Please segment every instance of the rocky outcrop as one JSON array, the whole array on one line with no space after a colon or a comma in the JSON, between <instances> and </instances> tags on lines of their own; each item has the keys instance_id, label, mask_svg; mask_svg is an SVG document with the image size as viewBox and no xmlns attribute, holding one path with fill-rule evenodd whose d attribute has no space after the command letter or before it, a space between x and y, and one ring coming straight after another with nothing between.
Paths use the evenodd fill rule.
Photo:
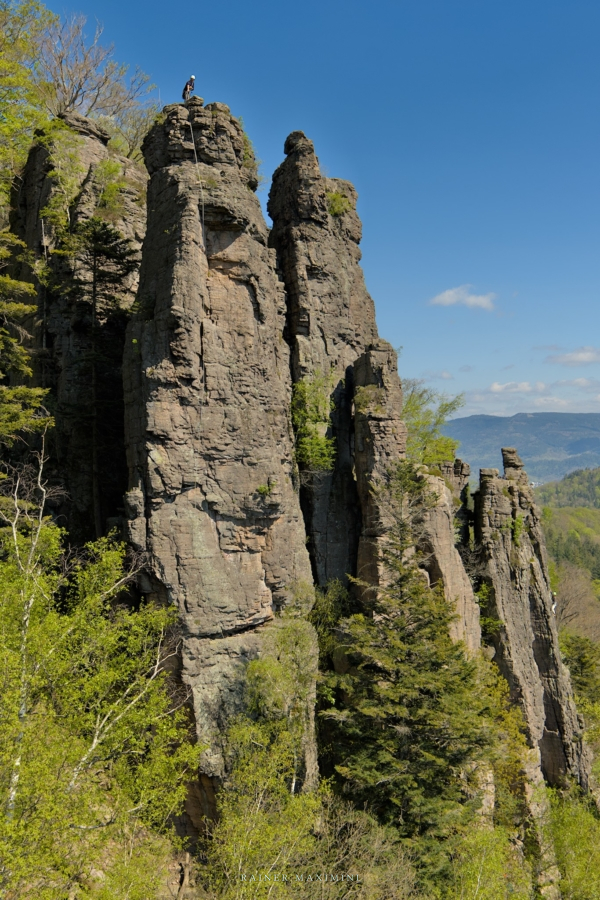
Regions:
<instances>
[{"instance_id":1,"label":"rocky outcrop","mask_svg":"<svg viewBox=\"0 0 600 900\"><path fill-rule=\"evenodd\" d=\"M582 739L582 725L575 708L568 672L561 662L549 583L545 548L539 513L522 462L513 448L503 448L504 478L494 469L481 469L479 490L475 494L474 528L476 546L479 550L482 579L488 597L485 615L496 623L487 638L495 650L495 659L510 688L512 698L523 710L530 745L538 752L544 778L552 785L560 785L571 775L586 789L589 776L589 760Z\"/></svg>"},{"instance_id":2,"label":"rocky outcrop","mask_svg":"<svg viewBox=\"0 0 600 900\"><path fill-rule=\"evenodd\" d=\"M464 518L461 514L460 497L468 482L470 467L460 460L442 465L442 477L427 476L436 502L425 514L419 545L422 556L422 564L428 574L431 585L442 583L447 602L454 608L455 617L450 624L450 632L453 640L462 641L470 653L475 653L481 645L480 609L475 597L471 581L466 571L457 547L457 538L464 534ZM466 534L468 540L468 524Z\"/></svg>"},{"instance_id":3,"label":"rocky outcrop","mask_svg":"<svg viewBox=\"0 0 600 900\"><path fill-rule=\"evenodd\" d=\"M353 469L352 439L353 365L367 347L378 340L373 302L366 289L360 262L361 225L355 209L357 194L350 183L322 176L312 142L301 132L294 132L285 141L286 158L274 174L268 207L273 223L269 244L275 248L287 295L286 337L292 350L292 374L294 383L318 373L331 376L332 413L330 434L335 439L336 459L332 473L306 474L301 491L315 578L322 587L334 577L345 581L348 575L355 575L358 545L361 528L361 515Z\"/></svg>"},{"instance_id":4,"label":"rocky outcrop","mask_svg":"<svg viewBox=\"0 0 600 900\"><path fill-rule=\"evenodd\" d=\"M60 524L67 527L73 540L84 541L97 536L94 521L94 480L98 482L97 516L101 530L107 530L119 512L127 482L123 427L123 400L121 366L126 322L137 289L137 275L134 271L119 287L118 302L100 319L93 336L91 304L82 302L70 285L77 267L77 253L54 255L55 250L64 250L64 236L94 215L101 217L127 238L139 257L145 230L145 198L147 175L140 167L108 149L109 135L95 122L73 112L63 117L65 127L40 137L31 150L25 169L13 189L11 223L12 231L25 242L32 256L47 269L38 290L39 311L35 325L35 372L37 384L50 389L56 426L51 436L53 477L65 487L68 495L54 510ZM94 477L91 412L95 406L101 425L97 447L98 471ZM93 403L91 370L92 356L96 356L96 397ZM28 280L31 270L23 266L18 274ZM64 218L64 230L57 228L57 217Z\"/></svg>"},{"instance_id":5,"label":"rocky outcrop","mask_svg":"<svg viewBox=\"0 0 600 900\"><path fill-rule=\"evenodd\" d=\"M333 473L304 478L301 493L315 578L322 587L333 577L344 581L349 574L376 587L382 582L381 541L389 525L389 515L373 487L384 480L391 465L404 456L406 430L401 418L402 398L395 351L377 335L373 302L366 289L360 262L361 225L355 209L357 193L349 182L322 177L312 142L301 132L293 132L285 142L286 158L274 174L268 209L274 223L269 242L275 248L287 295L286 336L292 349L292 376L295 383L318 372L332 374L331 436L335 439L336 459ZM443 581L448 602L456 606L457 617L452 634L473 650L479 646L479 609L455 546L454 505L444 482L436 479L439 505L428 515L426 557L433 582ZM449 465L459 493L468 479L459 465Z\"/></svg>"},{"instance_id":6,"label":"rocky outcrop","mask_svg":"<svg viewBox=\"0 0 600 900\"><path fill-rule=\"evenodd\" d=\"M357 577L367 591L385 583L382 556L382 543L392 523L392 515L380 490L391 467L405 454L406 428L401 419L402 394L397 369L397 355L386 341L379 341L358 358L353 367L355 390L354 400L355 418L355 468L362 515L362 526L356 564Z\"/></svg>"},{"instance_id":7,"label":"rocky outcrop","mask_svg":"<svg viewBox=\"0 0 600 900\"><path fill-rule=\"evenodd\" d=\"M148 192L148 223L138 295L139 312L128 330L125 358L126 434L130 481L126 502L130 541L148 554L148 574L142 588L178 605L183 629L183 678L192 689L199 739L211 745L203 760L203 773L214 778L222 774L221 744L228 718L242 707L245 665L258 653L269 622L283 607L300 614L311 604L312 576L301 510L293 485L293 436L290 418L291 388L289 348L283 337L286 311L284 291L276 273L275 252L267 246L268 232L255 193L255 164L241 126L222 103L204 106L196 97L186 104L165 108L165 122L152 128L142 148L151 177ZM312 742L307 751L306 778L315 779L316 764Z\"/></svg>"}]
</instances>

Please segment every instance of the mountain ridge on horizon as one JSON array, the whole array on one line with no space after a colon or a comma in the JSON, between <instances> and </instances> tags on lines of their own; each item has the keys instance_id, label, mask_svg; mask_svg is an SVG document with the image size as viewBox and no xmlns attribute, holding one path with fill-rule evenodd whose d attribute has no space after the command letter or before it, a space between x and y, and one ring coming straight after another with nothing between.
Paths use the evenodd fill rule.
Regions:
<instances>
[{"instance_id":1,"label":"mountain ridge on horizon","mask_svg":"<svg viewBox=\"0 0 600 900\"><path fill-rule=\"evenodd\" d=\"M489 414L479 414L451 419L443 428L444 434L461 442L456 454L470 464L475 476L481 468L500 468L501 464L500 446L514 446L523 460L529 476L534 482L543 483L557 479L577 469L600 467L600 413L537 412L533 413L517 413L511 416L500 416Z\"/></svg>"}]
</instances>

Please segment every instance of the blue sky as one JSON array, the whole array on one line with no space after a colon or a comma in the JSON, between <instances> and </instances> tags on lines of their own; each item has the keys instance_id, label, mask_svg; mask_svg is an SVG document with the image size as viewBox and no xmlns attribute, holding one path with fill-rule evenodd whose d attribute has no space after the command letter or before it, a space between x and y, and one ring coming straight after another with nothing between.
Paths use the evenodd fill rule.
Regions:
<instances>
[{"instance_id":1,"label":"blue sky","mask_svg":"<svg viewBox=\"0 0 600 900\"><path fill-rule=\"evenodd\" d=\"M68 8L104 22L106 42L115 42L115 58L144 68L158 85L162 103L178 101L185 78L194 73L200 96L227 103L244 121L268 181L283 156L283 143L289 131L301 129L314 141L322 166L329 175L352 180L360 194L358 210L363 221L363 263L368 286L375 300L380 334L401 350L400 374L425 378L438 389L467 395L462 415L480 412L507 415L524 411L600 411L600 121L600 5L597 0L306 0L156 3L152 0L75 0Z\"/></svg>"}]
</instances>

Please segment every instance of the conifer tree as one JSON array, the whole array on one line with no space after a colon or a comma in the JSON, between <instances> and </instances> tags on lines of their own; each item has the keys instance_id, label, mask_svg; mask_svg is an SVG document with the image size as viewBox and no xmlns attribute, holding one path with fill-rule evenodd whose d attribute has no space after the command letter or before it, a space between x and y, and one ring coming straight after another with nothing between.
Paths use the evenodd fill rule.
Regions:
<instances>
[{"instance_id":1,"label":"conifer tree","mask_svg":"<svg viewBox=\"0 0 600 900\"><path fill-rule=\"evenodd\" d=\"M367 804L383 822L394 825L405 838L447 836L460 820L465 808L465 771L492 739L487 718L489 700L478 688L476 662L466 658L463 646L450 641L449 626L453 613L446 602L441 586L429 587L414 543L423 515L434 499L414 464L403 461L396 466L380 493L387 498L394 520L384 553L388 582L382 591L367 593L366 609L342 621L338 629L338 673L328 676L334 704L321 713L331 720L337 774L345 792L360 804Z\"/></svg>"}]
</instances>

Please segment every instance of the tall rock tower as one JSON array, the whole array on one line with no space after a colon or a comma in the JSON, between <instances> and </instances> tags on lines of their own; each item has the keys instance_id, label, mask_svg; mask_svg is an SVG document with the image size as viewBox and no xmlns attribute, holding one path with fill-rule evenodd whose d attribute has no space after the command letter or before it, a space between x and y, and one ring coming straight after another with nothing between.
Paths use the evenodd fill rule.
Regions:
<instances>
[{"instance_id":1,"label":"tall rock tower","mask_svg":"<svg viewBox=\"0 0 600 900\"><path fill-rule=\"evenodd\" d=\"M183 629L183 678L192 688L199 739L211 744L203 762L206 776L219 776L223 770L219 746L225 723L242 706L245 665L259 650L265 625L285 606L301 614L306 597L310 606L312 576L301 511L293 483L293 436L290 418L291 391L290 350L283 336L286 312L284 291L276 272L275 251L267 247L268 233L256 195L256 168L247 137L226 106L215 102L204 108L199 98L164 109L165 121L151 129L143 148L149 173L148 224L138 295L139 311L128 332L125 356L126 436L130 483L125 503L131 543L148 554L149 574L143 588L178 605ZM313 748L306 763L309 780L317 772Z\"/></svg>"},{"instance_id":2,"label":"tall rock tower","mask_svg":"<svg viewBox=\"0 0 600 900\"><path fill-rule=\"evenodd\" d=\"M489 639L495 650L495 659L510 688L512 698L523 710L530 745L537 755L543 776L551 785L562 785L566 776L572 776L587 790L590 765L589 752L582 740L583 725L576 712L569 675L561 661L549 582L546 553L539 513L523 464L514 448L502 448L504 478L500 477L497 469L481 469L479 490L475 494L475 544L481 556L480 565L488 595L486 614L499 623Z\"/></svg>"},{"instance_id":3,"label":"tall rock tower","mask_svg":"<svg viewBox=\"0 0 600 900\"><path fill-rule=\"evenodd\" d=\"M373 302L365 286L360 261L361 224L355 209L357 193L349 182L322 177L312 142L301 132L293 132L284 143L286 159L275 172L268 207L273 223L269 244L275 248L288 299L286 334L292 353L292 375L295 383L319 373L331 378L333 408L330 431L336 445L335 467L331 473L308 474L301 493L309 538L309 544L316 580L322 586L335 577L344 581L349 574L356 575L356 561L361 529L361 510L354 471L353 397L354 389L354 364L367 348L378 341ZM398 404L400 414L401 392L394 364ZM398 452L404 452L403 429L399 435Z\"/></svg>"}]
</instances>

